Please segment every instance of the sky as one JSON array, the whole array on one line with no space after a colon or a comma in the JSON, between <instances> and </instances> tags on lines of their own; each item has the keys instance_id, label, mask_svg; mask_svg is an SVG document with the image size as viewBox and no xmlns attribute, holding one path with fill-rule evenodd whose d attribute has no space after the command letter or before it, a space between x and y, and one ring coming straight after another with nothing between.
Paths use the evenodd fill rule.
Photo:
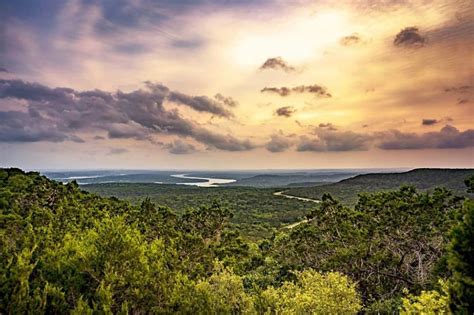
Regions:
<instances>
[{"instance_id":1,"label":"sky","mask_svg":"<svg viewBox=\"0 0 474 315\"><path fill-rule=\"evenodd\" d=\"M14 0L0 3L0 167L19 167L29 169L282 169L434 167L474 167L474 2L470 0L333 0L235 0L69 0Z\"/></svg>"}]
</instances>

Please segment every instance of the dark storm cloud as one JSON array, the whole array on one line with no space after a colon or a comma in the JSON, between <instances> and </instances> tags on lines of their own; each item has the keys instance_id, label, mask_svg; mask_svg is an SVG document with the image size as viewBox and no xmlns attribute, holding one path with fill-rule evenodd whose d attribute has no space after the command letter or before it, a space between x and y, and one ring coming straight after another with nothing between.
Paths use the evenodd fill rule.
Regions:
<instances>
[{"instance_id":1,"label":"dark storm cloud","mask_svg":"<svg viewBox=\"0 0 474 315\"><path fill-rule=\"evenodd\" d=\"M2 67L0 67L0 72L4 72L8 73L8 70L6 68Z\"/></svg>"},{"instance_id":2,"label":"dark storm cloud","mask_svg":"<svg viewBox=\"0 0 474 315\"><path fill-rule=\"evenodd\" d=\"M110 149L108 154L111 155L118 155L123 154L129 152L127 149L121 148L112 148Z\"/></svg>"},{"instance_id":3,"label":"dark storm cloud","mask_svg":"<svg viewBox=\"0 0 474 315\"><path fill-rule=\"evenodd\" d=\"M186 154L190 154L195 152L196 150L195 146L191 144L186 143L181 140L175 140L175 141L164 146L168 149L170 153L179 155Z\"/></svg>"},{"instance_id":4,"label":"dark storm cloud","mask_svg":"<svg viewBox=\"0 0 474 315\"><path fill-rule=\"evenodd\" d=\"M293 107L289 106L284 106L286 107L281 107L276 110L275 113L277 116L290 117L294 114L296 110Z\"/></svg>"},{"instance_id":5,"label":"dark storm cloud","mask_svg":"<svg viewBox=\"0 0 474 315\"><path fill-rule=\"evenodd\" d=\"M211 132L202 128L198 130L194 130L192 137L198 141L205 144L209 145L215 148L227 151L247 151L255 148L257 146L248 140L240 140L230 135L222 135Z\"/></svg>"},{"instance_id":6,"label":"dark storm cloud","mask_svg":"<svg viewBox=\"0 0 474 315\"><path fill-rule=\"evenodd\" d=\"M65 102L72 101L73 95L70 93L74 90L66 88L56 88L52 89L42 85L35 83L24 82L20 80L6 80L2 79L0 82L0 98L7 98L7 97L27 100L28 101L50 101Z\"/></svg>"},{"instance_id":7,"label":"dark storm cloud","mask_svg":"<svg viewBox=\"0 0 474 315\"><path fill-rule=\"evenodd\" d=\"M167 96L167 100L173 102L189 106L190 107L197 111L211 113L219 116L228 118L234 116L231 112L223 107L221 103L208 97L204 96L191 96L178 92L169 92L171 93Z\"/></svg>"},{"instance_id":8,"label":"dark storm cloud","mask_svg":"<svg viewBox=\"0 0 474 315\"><path fill-rule=\"evenodd\" d=\"M282 70L286 72L292 72L296 70L293 66L291 66L284 60L280 57L273 57L275 58L270 58L265 61L261 66L259 69L262 70L269 69L278 70Z\"/></svg>"},{"instance_id":9,"label":"dark storm cloud","mask_svg":"<svg viewBox=\"0 0 474 315\"><path fill-rule=\"evenodd\" d=\"M474 146L474 130L469 129L462 132L450 125L447 125L438 132L430 132L421 134L411 133L406 133L395 130L384 132L377 135L381 142L378 145L379 148L387 150L418 149L444 149L465 148Z\"/></svg>"},{"instance_id":10,"label":"dark storm cloud","mask_svg":"<svg viewBox=\"0 0 474 315\"><path fill-rule=\"evenodd\" d=\"M327 151L359 151L368 149L373 138L370 134L357 133L350 131L334 131L321 129L317 129L315 132L316 137L312 137L302 136L296 150L301 152L306 151L324 152Z\"/></svg>"},{"instance_id":11,"label":"dark storm cloud","mask_svg":"<svg viewBox=\"0 0 474 315\"><path fill-rule=\"evenodd\" d=\"M395 46L402 47L420 47L424 45L426 41L426 40L421 34L420 36L419 29L416 27L406 27L406 28L400 31L396 36L393 42Z\"/></svg>"},{"instance_id":12,"label":"dark storm cloud","mask_svg":"<svg viewBox=\"0 0 474 315\"><path fill-rule=\"evenodd\" d=\"M33 142L42 141L59 142L69 140L71 137L49 126L54 123L52 122L54 121L40 117L35 116L34 112L4 111L0 111L0 142Z\"/></svg>"},{"instance_id":13,"label":"dark storm cloud","mask_svg":"<svg viewBox=\"0 0 474 315\"><path fill-rule=\"evenodd\" d=\"M305 93L314 94L318 97L323 97L328 98L333 96L328 92L326 88L319 85L314 84L314 85L305 86L303 85L290 88L286 87L282 87L278 88L274 87L266 87L261 90L261 92L268 92L275 93L283 97L287 96L293 93L300 94Z\"/></svg>"},{"instance_id":14,"label":"dark storm cloud","mask_svg":"<svg viewBox=\"0 0 474 315\"><path fill-rule=\"evenodd\" d=\"M390 130L372 133L358 133L350 131L328 131L320 129L316 129L313 136L302 136L297 147L297 151L311 151L315 152L338 151L357 151L366 150L374 146L383 150L402 150L425 149L458 149L474 147L474 130L470 129L461 132L457 128L447 125L437 132L429 132L420 134L403 132L396 130Z\"/></svg>"},{"instance_id":15,"label":"dark storm cloud","mask_svg":"<svg viewBox=\"0 0 474 315\"><path fill-rule=\"evenodd\" d=\"M272 135L270 140L265 146L266 149L271 152L276 153L285 151L289 149L292 144L292 140L282 135L277 134L273 134L275 135Z\"/></svg>"},{"instance_id":16,"label":"dark storm cloud","mask_svg":"<svg viewBox=\"0 0 474 315\"><path fill-rule=\"evenodd\" d=\"M435 125L436 124L440 122L436 119L422 119L422 125L427 126Z\"/></svg>"},{"instance_id":17,"label":"dark storm cloud","mask_svg":"<svg viewBox=\"0 0 474 315\"><path fill-rule=\"evenodd\" d=\"M356 33L353 34L348 36L341 37L340 44L344 46L350 46L355 45L361 42L361 36Z\"/></svg>"},{"instance_id":18,"label":"dark storm cloud","mask_svg":"<svg viewBox=\"0 0 474 315\"><path fill-rule=\"evenodd\" d=\"M97 90L80 92L67 88L50 88L39 84L24 82L20 80L6 80L0 79L0 99L13 98L27 101L26 110L10 111L0 111L0 142L17 142L50 141L57 142L66 140L80 142L76 132L95 132L106 131L110 138L131 138L139 140L150 140L153 135L162 134L169 134L190 137L212 148L233 151L250 150L256 146L247 140L242 141L230 135L224 135L211 131L188 119L182 117L177 110L167 110L162 104L171 93L177 94L161 84L146 83L146 89L137 90L127 93L119 91L113 93ZM179 99L185 105L215 114L220 111L215 103L211 106L200 98L187 97L183 94L178 94L184 96Z\"/></svg>"},{"instance_id":19,"label":"dark storm cloud","mask_svg":"<svg viewBox=\"0 0 474 315\"><path fill-rule=\"evenodd\" d=\"M137 124L127 123L129 124L111 124L108 128L108 137L111 139L130 139L130 138L138 140L147 140L151 139L151 131Z\"/></svg>"}]
</instances>

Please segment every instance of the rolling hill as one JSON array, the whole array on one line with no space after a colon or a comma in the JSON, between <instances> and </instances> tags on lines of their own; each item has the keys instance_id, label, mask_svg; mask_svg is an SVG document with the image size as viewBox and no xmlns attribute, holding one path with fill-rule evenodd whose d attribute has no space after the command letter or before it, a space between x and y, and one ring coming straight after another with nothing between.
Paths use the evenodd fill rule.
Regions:
<instances>
[{"instance_id":1,"label":"rolling hill","mask_svg":"<svg viewBox=\"0 0 474 315\"><path fill-rule=\"evenodd\" d=\"M474 174L474 169L415 169L407 172L397 173L383 173L358 175L335 183L310 187L297 187L286 190L286 194L313 199L319 199L325 193L329 193L346 204L354 204L357 199L357 195L361 192L370 192L395 189L402 185L412 185L421 190L429 190L435 187L443 187L460 194L466 194L465 190L464 181L469 176Z\"/></svg>"}]
</instances>

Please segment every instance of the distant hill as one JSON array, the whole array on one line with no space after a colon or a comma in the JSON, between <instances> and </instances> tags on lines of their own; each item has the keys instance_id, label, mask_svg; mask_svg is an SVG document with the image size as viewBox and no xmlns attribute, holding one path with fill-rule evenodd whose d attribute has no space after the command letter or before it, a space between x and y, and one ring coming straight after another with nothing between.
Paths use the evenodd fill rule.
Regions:
<instances>
[{"instance_id":1,"label":"distant hill","mask_svg":"<svg viewBox=\"0 0 474 315\"><path fill-rule=\"evenodd\" d=\"M359 175L330 184L310 187L297 187L288 189L287 193L292 195L315 199L319 199L325 193L329 193L347 204L352 204L356 202L357 196L360 192L370 192L395 189L402 185L412 185L422 190L429 190L435 187L444 187L460 194L466 195L466 188L463 181L468 177L474 174L474 169L415 169L407 172L397 173L383 173Z\"/></svg>"},{"instance_id":2,"label":"distant hill","mask_svg":"<svg viewBox=\"0 0 474 315\"><path fill-rule=\"evenodd\" d=\"M336 182L358 174L353 172L336 172L332 173L322 172L320 173L300 173L278 174L259 174L254 176L238 179L234 183L222 185L225 186L237 186L258 187L262 188L266 187L303 186L311 185L312 186Z\"/></svg>"}]
</instances>

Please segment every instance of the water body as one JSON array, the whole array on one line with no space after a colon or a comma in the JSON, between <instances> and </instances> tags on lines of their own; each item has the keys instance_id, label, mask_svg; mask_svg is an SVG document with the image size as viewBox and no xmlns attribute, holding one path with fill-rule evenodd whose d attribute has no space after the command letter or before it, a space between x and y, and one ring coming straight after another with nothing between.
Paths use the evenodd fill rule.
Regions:
<instances>
[{"instance_id":1,"label":"water body","mask_svg":"<svg viewBox=\"0 0 474 315\"><path fill-rule=\"evenodd\" d=\"M173 177L183 179L204 180L201 182L177 183L177 184L182 185L191 185L201 187L218 187L220 183L221 184L227 184L232 183L237 181L234 179L228 179L201 177L188 176L185 174L175 174L169 176Z\"/></svg>"}]
</instances>

